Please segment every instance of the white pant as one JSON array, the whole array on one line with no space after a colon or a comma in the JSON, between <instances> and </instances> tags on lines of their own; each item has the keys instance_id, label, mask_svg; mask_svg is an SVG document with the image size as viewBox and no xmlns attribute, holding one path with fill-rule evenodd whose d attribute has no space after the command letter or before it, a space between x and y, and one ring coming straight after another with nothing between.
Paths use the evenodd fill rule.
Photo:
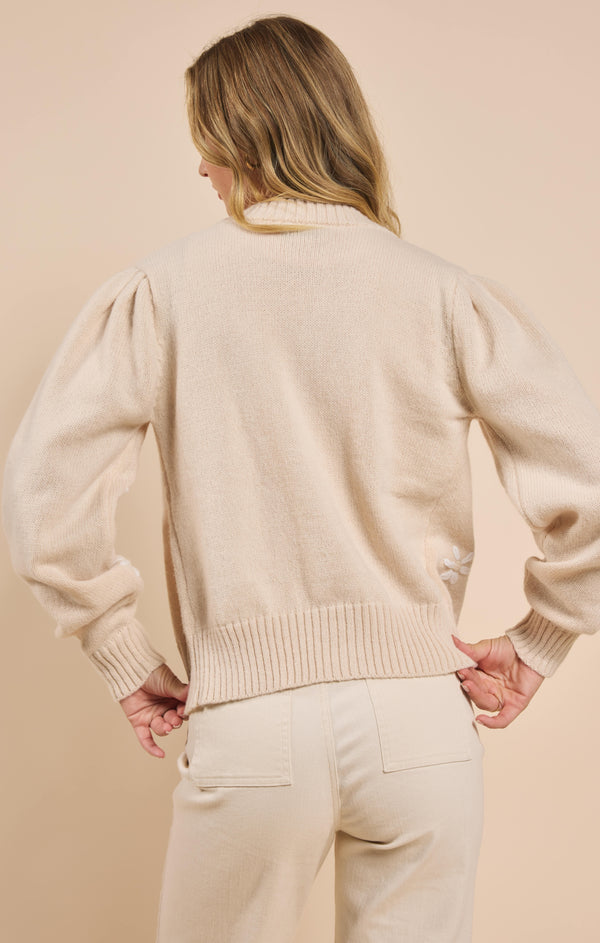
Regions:
<instances>
[{"instance_id":1,"label":"white pant","mask_svg":"<svg viewBox=\"0 0 600 943\"><path fill-rule=\"evenodd\" d=\"M186 747L177 760L181 778L173 793L173 817L163 874L157 943L292 943L315 877L335 840L336 943L471 943L474 886L483 826L483 751L471 704L455 673L425 678L365 679L320 683L200 708L190 714Z\"/></svg>"}]
</instances>

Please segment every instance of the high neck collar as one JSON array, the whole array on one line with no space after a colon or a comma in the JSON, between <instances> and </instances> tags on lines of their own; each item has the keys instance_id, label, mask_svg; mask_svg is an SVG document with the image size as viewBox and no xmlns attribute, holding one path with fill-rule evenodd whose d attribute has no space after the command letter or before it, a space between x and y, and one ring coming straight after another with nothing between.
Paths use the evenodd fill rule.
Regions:
<instances>
[{"instance_id":1,"label":"high neck collar","mask_svg":"<svg viewBox=\"0 0 600 943\"><path fill-rule=\"evenodd\" d=\"M287 198L280 198L270 201L262 201L252 204L244 210L244 214L247 219L253 222L292 223L323 226L332 225L342 226L355 225L378 225L354 207L346 204L339 204L323 202L313 202L299 199Z\"/></svg>"}]
</instances>

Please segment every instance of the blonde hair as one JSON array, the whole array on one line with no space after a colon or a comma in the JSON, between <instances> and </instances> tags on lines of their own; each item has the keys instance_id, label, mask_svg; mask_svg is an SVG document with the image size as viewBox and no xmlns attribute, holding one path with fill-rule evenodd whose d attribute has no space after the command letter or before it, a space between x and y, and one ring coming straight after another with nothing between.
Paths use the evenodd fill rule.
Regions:
<instances>
[{"instance_id":1,"label":"blonde hair","mask_svg":"<svg viewBox=\"0 0 600 943\"><path fill-rule=\"evenodd\" d=\"M198 151L210 163L232 169L232 182L228 210L233 219L248 231L268 233L295 231L313 228L305 225L261 224L244 219L244 209L248 202L286 198L350 205L400 237L400 220L390 204L391 187L385 158L370 112L350 64L335 43L320 30L292 16L272 14L255 20L209 45L185 71L186 104L192 139Z\"/></svg>"}]
</instances>

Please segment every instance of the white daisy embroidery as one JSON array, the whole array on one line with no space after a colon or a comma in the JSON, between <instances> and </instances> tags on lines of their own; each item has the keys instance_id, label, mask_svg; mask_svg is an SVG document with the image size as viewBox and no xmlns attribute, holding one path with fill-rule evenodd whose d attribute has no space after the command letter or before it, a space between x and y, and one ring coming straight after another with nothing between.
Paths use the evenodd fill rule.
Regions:
<instances>
[{"instance_id":1,"label":"white daisy embroidery","mask_svg":"<svg viewBox=\"0 0 600 943\"><path fill-rule=\"evenodd\" d=\"M112 565L113 567L117 565L130 565L138 577L140 577L140 572L128 559L121 555L117 555Z\"/></svg>"},{"instance_id":2,"label":"white daisy embroidery","mask_svg":"<svg viewBox=\"0 0 600 943\"><path fill-rule=\"evenodd\" d=\"M441 574L441 578L452 583L456 582L459 574L468 575L470 568L470 563L474 556L474 552L469 553L461 559L460 549L455 545L452 548L454 559L444 558L440 561L440 566L442 565L447 568Z\"/></svg>"}]
</instances>

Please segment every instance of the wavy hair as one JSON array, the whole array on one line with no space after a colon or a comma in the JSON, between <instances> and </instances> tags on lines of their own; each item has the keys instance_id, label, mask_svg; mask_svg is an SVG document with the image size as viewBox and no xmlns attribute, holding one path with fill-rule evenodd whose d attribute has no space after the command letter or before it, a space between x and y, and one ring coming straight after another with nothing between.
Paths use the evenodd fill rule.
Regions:
<instances>
[{"instance_id":1,"label":"wavy hair","mask_svg":"<svg viewBox=\"0 0 600 943\"><path fill-rule=\"evenodd\" d=\"M233 174L228 210L237 223L248 231L268 233L306 230L313 226L253 223L243 215L247 204L285 198L350 205L400 237L401 223L391 204L391 186L386 161L371 114L350 64L335 43L320 30L290 15L272 14L257 19L208 45L185 71L186 108L194 146L209 163L230 168Z\"/></svg>"}]
</instances>

